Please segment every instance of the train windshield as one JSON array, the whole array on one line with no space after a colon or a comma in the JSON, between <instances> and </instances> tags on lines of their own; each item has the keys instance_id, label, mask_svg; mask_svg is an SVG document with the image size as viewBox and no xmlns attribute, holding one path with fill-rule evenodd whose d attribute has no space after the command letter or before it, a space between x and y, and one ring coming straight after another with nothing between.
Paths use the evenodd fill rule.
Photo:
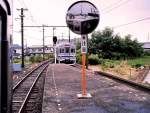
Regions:
<instances>
[{"instance_id":1,"label":"train windshield","mask_svg":"<svg viewBox=\"0 0 150 113\"><path fill-rule=\"evenodd\" d=\"M69 53L70 48L68 47L66 47L66 53Z\"/></svg>"},{"instance_id":2,"label":"train windshield","mask_svg":"<svg viewBox=\"0 0 150 113\"><path fill-rule=\"evenodd\" d=\"M75 49L72 48L71 51L71 53L75 53Z\"/></svg>"},{"instance_id":3,"label":"train windshield","mask_svg":"<svg viewBox=\"0 0 150 113\"><path fill-rule=\"evenodd\" d=\"M64 49L60 49L60 53L64 53Z\"/></svg>"}]
</instances>

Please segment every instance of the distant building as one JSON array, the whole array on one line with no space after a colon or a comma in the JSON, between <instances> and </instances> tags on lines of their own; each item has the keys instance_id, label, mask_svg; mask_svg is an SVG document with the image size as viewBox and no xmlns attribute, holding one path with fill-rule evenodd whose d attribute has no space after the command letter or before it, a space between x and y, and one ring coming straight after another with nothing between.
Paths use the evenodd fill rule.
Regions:
<instances>
[{"instance_id":1,"label":"distant building","mask_svg":"<svg viewBox=\"0 0 150 113\"><path fill-rule=\"evenodd\" d=\"M33 45L35 46L31 46L26 48L26 53L25 51L26 55L30 55L43 54L43 46L39 45ZM44 47L45 53L44 54L54 53L53 52L53 46L49 45L47 45Z\"/></svg>"},{"instance_id":2,"label":"distant building","mask_svg":"<svg viewBox=\"0 0 150 113\"><path fill-rule=\"evenodd\" d=\"M144 42L142 47L144 48L144 51L150 51L150 42Z\"/></svg>"},{"instance_id":3,"label":"distant building","mask_svg":"<svg viewBox=\"0 0 150 113\"><path fill-rule=\"evenodd\" d=\"M12 47L12 52L13 58L21 58L21 46L17 44L13 44Z\"/></svg>"},{"instance_id":4,"label":"distant building","mask_svg":"<svg viewBox=\"0 0 150 113\"><path fill-rule=\"evenodd\" d=\"M43 46L41 45L35 45L33 46L25 47L24 50L24 55L27 56L39 54L43 54ZM12 50L13 58L21 58L22 54L22 47L20 45L16 44L15 43L12 47ZM53 53L53 46L49 45L47 45L44 47L45 53L46 54Z\"/></svg>"}]
</instances>

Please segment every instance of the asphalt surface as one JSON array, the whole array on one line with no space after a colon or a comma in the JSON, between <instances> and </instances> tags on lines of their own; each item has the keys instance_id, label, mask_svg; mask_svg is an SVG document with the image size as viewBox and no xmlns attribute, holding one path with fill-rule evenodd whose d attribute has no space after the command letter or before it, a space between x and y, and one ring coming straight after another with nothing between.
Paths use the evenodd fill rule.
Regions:
<instances>
[{"instance_id":1,"label":"asphalt surface","mask_svg":"<svg viewBox=\"0 0 150 113\"><path fill-rule=\"evenodd\" d=\"M64 64L51 64L48 68L47 74L45 80L45 85L43 99L42 113L150 113L150 94L133 88L127 85L119 83L115 81L99 75L94 75L92 72L88 71L87 74L87 90L92 96L92 98L88 99L78 99L76 95L80 93L81 93L81 70L77 68Z\"/></svg>"}]
</instances>

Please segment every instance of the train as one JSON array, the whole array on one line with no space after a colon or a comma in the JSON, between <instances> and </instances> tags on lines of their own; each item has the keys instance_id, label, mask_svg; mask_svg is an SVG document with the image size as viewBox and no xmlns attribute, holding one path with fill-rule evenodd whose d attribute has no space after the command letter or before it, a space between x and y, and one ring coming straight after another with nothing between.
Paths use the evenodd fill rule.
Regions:
<instances>
[{"instance_id":1,"label":"train","mask_svg":"<svg viewBox=\"0 0 150 113\"><path fill-rule=\"evenodd\" d=\"M7 0L0 0L0 113L10 113L11 111L11 100L12 88L11 81L12 83L11 74L11 58L12 56L11 51L12 37L12 29L11 31L12 23L11 8L12 3L11 2L13 1Z\"/></svg>"},{"instance_id":2,"label":"train","mask_svg":"<svg viewBox=\"0 0 150 113\"><path fill-rule=\"evenodd\" d=\"M56 45L56 59L58 63L68 63L75 64L76 62L76 45L72 43L66 42L62 42Z\"/></svg>"}]
</instances>

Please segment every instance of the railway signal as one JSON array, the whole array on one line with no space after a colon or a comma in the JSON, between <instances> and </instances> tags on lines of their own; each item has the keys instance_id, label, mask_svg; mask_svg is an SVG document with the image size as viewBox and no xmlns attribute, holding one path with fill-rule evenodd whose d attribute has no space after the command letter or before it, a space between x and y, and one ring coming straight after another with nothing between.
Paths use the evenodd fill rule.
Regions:
<instances>
[{"instance_id":1,"label":"railway signal","mask_svg":"<svg viewBox=\"0 0 150 113\"><path fill-rule=\"evenodd\" d=\"M86 63L86 57L87 51L88 53L87 46L88 34L92 32L97 26L99 22L99 12L95 5L88 1L77 1L69 7L66 16L66 20L67 24L71 31L77 34L81 35L81 43L82 61L82 94L77 94L78 98L88 98L92 96L88 93L87 94L86 74L85 61Z\"/></svg>"},{"instance_id":2,"label":"railway signal","mask_svg":"<svg viewBox=\"0 0 150 113\"><path fill-rule=\"evenodd\" d=\"M54 48L55 60L55 65L56 63L56 47L57 37L55 36L53 36L53 42L54 46L53 44ZM54 34L53 33L53 35L54 35Z\"/></svg>"},{"instance_id":3,"label":"railway signal","mask_svg":"<svg viewBox=\"0 0 150 113\"><path fill-rule=\"evenodd\" d=\"M53 36L53 42L55 45L57 41L57 37L55 36Z\"/></svg>"}]
</instances>

